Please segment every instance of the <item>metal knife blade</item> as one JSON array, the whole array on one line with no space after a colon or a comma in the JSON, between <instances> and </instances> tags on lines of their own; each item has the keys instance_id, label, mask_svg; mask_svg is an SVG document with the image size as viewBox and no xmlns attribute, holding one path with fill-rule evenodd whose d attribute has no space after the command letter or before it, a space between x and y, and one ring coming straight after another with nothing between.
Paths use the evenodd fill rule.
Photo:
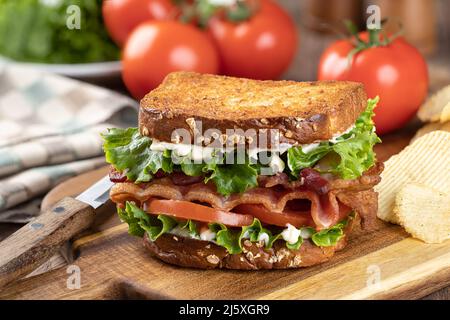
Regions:
<instances>
[{"instance_id":1,"label":"metal knife blade","mask_svg":"<svg viewBox=\"0 0 450 320\"><path fill-rule=\"evenodd\" d=\"M79 195L75 199L85 203L96 209L105 203L109 198L109 191L114 183L110 181L109 176L105 176Z\"/></svg>"}]
</instances>

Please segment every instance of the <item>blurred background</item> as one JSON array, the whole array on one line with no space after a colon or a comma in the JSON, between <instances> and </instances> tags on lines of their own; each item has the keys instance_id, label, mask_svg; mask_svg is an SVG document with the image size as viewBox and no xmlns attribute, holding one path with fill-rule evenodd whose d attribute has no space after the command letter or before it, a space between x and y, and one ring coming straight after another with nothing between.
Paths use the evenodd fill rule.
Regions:
<instances>
[{"instance_id":1,"label":"blurred background","mask_svg":"<svg viewBox=\"0 0 450 320\"><path fill-rule=\"evenodd\" d=\"M119 90L126 91L121 85L120 66L113 63L95 66L88 68L78 66L78 70L65 67L60 64L112 61L120 60L120 48L109 37L118 27L130 31L133 26L125 21L114 26L119 18L112 12L109 25L105 27L102 12L102 0L24 0L20 1L8 0L0 0L0 56L14 60L39 63L58 64L59 66L47 66L48 70L75 77ZM381 7L381 15L390 19L386 31L395 31L401 22L407 40L424 54L432 70L431 87L435 87L448 78L450 47L450 23L447 18L450 13L450 2L445 0L314 0L279 0L278 3L284 8L294 22L299 40L295 54L286 69L282 73L281 78L299 80L317 80L317 68L321 54L333 41L348 35L342 21L349 18L363 31L367 17L366 8L373 3ZM129 16L142 22L149 19L179 18L179 14L169 10L164 2L171 1L153 1L143 0L139 2L155 5L146 15L142 5L135 8L142 13L131 12ZM81 30L66 28L68 8L71 4L81 8ZM235 2L228 0L210 0L215 4L229 4ZM211 10L202 3L200 10L206 11ZM128 16L124 14L119 19L127 20ZM177 0L177 3L190 1ZM118 0L117 2L134 2Z\"/></svg>"},{"instance_id":2,"label":"blurred background","mask_svg":"<svg viewBox=\"0 0 450 320\"><path fill-rule=\"evenodd\" d=\"M335 30L345 31L341 20L350 19L359 25L360 30L364 29L367 15L366 8L373 3L381 7L381 15L390 19L389 26L391 30L398 27L398 23L402 23L404 30L404 36L425 55L431 69L431 87L436 89L447 83L450 76L450 22L447 17L450 13L450 2L445 0L375 0L371 1L363 0L301 0L297 1L282 0L281 2L293 15L302 36L299 53L285 76L302 79L315 79L317 75L317 67L321 54L329 44L336 40L340 35L336 34Z\"/></svg>"}]
</instances>

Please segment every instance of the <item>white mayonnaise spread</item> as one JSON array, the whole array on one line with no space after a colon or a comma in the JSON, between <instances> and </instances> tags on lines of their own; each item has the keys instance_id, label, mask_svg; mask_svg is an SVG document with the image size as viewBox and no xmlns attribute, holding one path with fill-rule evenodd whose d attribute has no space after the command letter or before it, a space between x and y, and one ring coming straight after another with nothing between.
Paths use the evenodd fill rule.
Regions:
<instances>
[{"instance_id":1,"label":"white mayonnaise spread","mask_svg":"<svg viewBox=\"0 0 450 320\"><path fill-rule=\"evenodd\" d=\"M267 233L263 232L261 233L260 233L257 240L260 241L262 241L266 246L269 242L269 235Z\"/></svg>"},{"instance_id":2,"label":"white mayonnaise spread","mask_svg":"<svg viewBox=\"0 0 450 320\"><path fill-rule=\"evenodd\" d=\"M215 151L225 151L227 148L219 148L205 147L194 145L189 145L181 143L178 144L163 142L153 139L150 149L156 151L172 150L176 157L185 157L191 155L191 159L200 161L206 159L210 159ZM265 151L271 151L277 157L272 157L271 161L269 165L274 171L275 173L283 171L285 164L279 157L279 155L283 154L289 149L295 146L301 146L304 153L309 153L318 147L322 141L318 141L310 144L300 144L294 145L286 143L280 143L278 147L273 149L261 148L253 148L248 151L249 157L258 160L258 154ZM354 129L355 125L353 125L341 133L335 134L329 141L333 143L338 142L338 138Z\"/></svg>"},{"instance_id":3,"label":"white mayonnaise spread","mask_svg":"<svg viewBox=\"0 0 450 320\"><path fill-rule=\"evenodd\" d=\"M270 164L269 162L269 166L272 170L274 174L275 173L283 172L285 168L285 164L284 162L278 155L274 154L271 157Z\"/></svg>"},{"instance_id":4,"label":"white mayonnaise spread","mask_svg":"<svg viewBox=\"0 0 450 320\"><path fill-rule=\"evenodd\" d=\"M284 240L290 244L295 244L298 240L300 236L301 232L300 230L296 228L292 225L291 224L287 224L287 228L282 231L281 235Z\"/></svg>"},{"instance_id":5,"label":"white mayonnaise spread","mask_svg":"<svg viewBox=\"0 0 450 320\"><path fill-rule=\"evenodd\" d=\"M317 148L320 144L320 142L316 143L307 144L303 144L299 145L301 146L303 152L307 154L308 153L312 151Z\"/></svg>"},{"instance_id":6,"label":"white mayonnaise spread","mask_svg":"<svg viewBox=\"0 0 450 320\"><path fill-rule=\"evenodd\" d=\"M200 233L200 239L206 241L211 241L215 239L216 237L216 233L210 230L210 229L206 229Z\"/></svg>"},{"instance_id":7,"label":"white mayonnaise spread","mask_svg":"<svg viewBox=\"0 0 450 320\"><path fill-rule=\"evenodd\" d=\"M354 123L353 125L343 132L338 134L335 134L332 138L332 139L328 140L332 143L335 143L339 141L337 139L342 136L348 133L354 129L355 127Z\"/></svg>"},{"instance_id":8,"label":"white mayonnaise spread","mask_svg":"<svg viewBox=\"0 0 450 320\"><path fill-rule=\"evenodd\" d=\"M320 142L317 142L309 144L300 144L296 146L301 146L304 153L308 153L312 151L318 147L322 141L318 141ZM353 125L346 130L344 132L333 135L333 137L329 140L328 141L332 143L334 143L338 142L338 138L348 133L354 129L355 127L355 125Z\"/></svg>"},{"instance_id":9,"label":"white mayonnaise spread","mask_svg":"<svg viewBox=\"0 0 450 320\"><path fill-rule=\"evenodd\" d=\"M281 233L281 238L290 244L295 244L298 240L300 236L304 239L310 239L314 231L310 228L302 228L298 229L291 224L287 224L285 229ZM186 228L174 227L169 233L177 236L190 238L203 240L208 241L215 242L216 237L216 233L208 229L203 230L198 236L192 235ZM270 239L268 234L264 232L259 234L257 241L261 241L264 245L268 244ZM242 236L243 239L249 239L250 235L248 229Z\"/></svg>"}]
</instances>

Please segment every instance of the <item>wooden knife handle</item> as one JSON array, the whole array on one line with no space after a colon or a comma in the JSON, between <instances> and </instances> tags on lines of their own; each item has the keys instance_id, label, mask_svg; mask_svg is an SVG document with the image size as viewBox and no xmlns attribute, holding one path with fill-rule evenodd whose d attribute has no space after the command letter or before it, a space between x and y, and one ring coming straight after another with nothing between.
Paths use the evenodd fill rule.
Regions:
<instances>
[{"instance_id":1,"label":"wooden knife handle","mask_svg":"<svg viewBox=\"0 0 450 320\"><path fill-rule=\"evenodd\" d=\"M91 225L94 219L94 209L87 204L69 197L66 197L57 203L50 209L44 212L34 220L29 223L1 242L0 243L0 288L11 282L29 273L39 266L52 256L66 241L70 240L73 236L87 228Z\"/></svg>"}]
</instances>

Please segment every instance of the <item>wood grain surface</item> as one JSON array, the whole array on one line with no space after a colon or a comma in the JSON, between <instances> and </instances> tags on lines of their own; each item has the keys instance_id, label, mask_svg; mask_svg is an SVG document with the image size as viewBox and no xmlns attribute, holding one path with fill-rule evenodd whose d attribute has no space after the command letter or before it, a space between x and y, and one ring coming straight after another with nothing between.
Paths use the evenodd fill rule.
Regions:
<instances>
[{"instance_id":1,"label":"wood grain surface","mask_svg":"<svg viewBox=\"0 0 450 320\"><path fill-rule=\"evenodd\" d=\"M42 213L38 218L28 224L0 243L0 287L17 279L28 274L51 257L63 244L88 227L92 224L94 216L94 210L88 205L69 197L64 197L51 208Z\"/></svg>"},{"instance_id":2,"label":"wood grain surface","mask_svg":"<svg viewBox=\"0 0 450 320\"><path fill-rule=\"evenodd\" d=\"M368 232L357 230L351 235L349 245L331 260L324 264L297 270L260 271L256 272L221 270L197 270L174 267L151 258L142 245L142 240L127 234L127 226L119 221L114 213L114 209L110 207L88 232L76 237L69 248L72 262L80 271L81 289L68 289L67 282L70 276L67 272L67 265L27 278L3 288L0 298L25 299L125 299L129 298L226 299L344 299L419 298L450 285L450 241L437 245L429 245L410 238L400 227L379 221L375 229ZM44 199L44 205L49 206L62 197L83 190L94 181L104 175L107 169L103 168L87 175L80 176L62 184ZM417 128L417 122L413 122L408 128L399 133L384 137L383 143L376 148L378 159L385 160L408 144L410 138Z\"/></svg>"},{"instance_id":3,"label":"wood grain surface","mask_svg":"<svg viewBox=\"0 0 450 320\"><path fill-rule=\"evenodd\" d=\"M240 271L196 270L173 267L151 258L143 248L141 240L127 235L123 224L75 242L75 254L80 256L75 260L75 265L81 269L81 289L76 290L68 289L66 285L68 277L65 267L34 277L23 280L15 285L5 288L0 294L0 298L21 298L72 299L127 298L120 294L126 285L129 291L148 297L166 297L182 299L252 299L256 298L269 299L306 299L319 298L323 299L412 298L418 298L448 285L450 274L450 242L439 245L428 245L410 238L398 227L380 223L379 227L370 233L358 232L353 236L347 248L340 252L330 262L305 269L251 272ZM380 283L366 286L373 271L379 272Z\"/></svg>"}]
</instances>

